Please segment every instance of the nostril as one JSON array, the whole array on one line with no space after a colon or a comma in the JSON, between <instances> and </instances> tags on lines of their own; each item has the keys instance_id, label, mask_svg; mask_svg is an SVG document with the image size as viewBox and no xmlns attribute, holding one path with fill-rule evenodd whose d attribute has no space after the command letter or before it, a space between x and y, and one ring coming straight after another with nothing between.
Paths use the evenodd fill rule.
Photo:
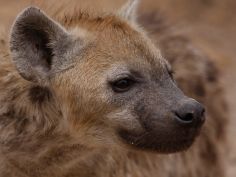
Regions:
<instances>
[{"instance_id":1,"label":"nostril","mask_svg":"<svg viewBox=\"0 0 236 177\"><path fill-rule=\"evenodd\" d=\"M182 120L187 121L192 121L194 119L194 115L191 113L187 113L182 119Z\"/></svg>"},{"instance_id":2,"label":"nostril","mask_svg":"<svg viewBox=\"0 0 236 177\"><path fill-rule=\"evenodd\" d=\"M186 113L181 115L177 113L176 112L177 119L184 123L191 123L194 119L194 114L192 113Z\"/></svg>"}]
</instances>

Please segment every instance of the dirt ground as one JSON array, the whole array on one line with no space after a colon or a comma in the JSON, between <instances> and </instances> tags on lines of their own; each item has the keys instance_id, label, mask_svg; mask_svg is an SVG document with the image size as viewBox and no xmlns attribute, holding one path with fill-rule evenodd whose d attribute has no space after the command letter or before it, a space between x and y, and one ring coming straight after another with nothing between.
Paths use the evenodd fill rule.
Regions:
<instances>
[{"instance_id":1,"label":"dirt ground","mask_svg":"<svg viewBox=\"0 0 236 177\"><path fill-rule=\"evenodd\" d=\"M191 38L198 47L203 49L207 54L211 56L222 72L222 83L226 89L226 96L229 107L230 119L228 134L230 144L229 148L228 173L228 177L236 177L236 116L236 59L233 57L236 56L236 17L234 13L236 6L236 0L146 0L141 3L141 11L157 10L168 18L174 26L177 29ZM43 1L37 0L34 1L30 0L0 0L0 28L4 26L9 26L12 22L16 14L21 11L25 6L36 4L42 4ZM124 0L115 0L111 1L107 0L73 0L73 1L91 9L107 9L112 10L116 8L124 2ZM72 0L66 0L70 2Z\"/></svg>"}]
</instances>

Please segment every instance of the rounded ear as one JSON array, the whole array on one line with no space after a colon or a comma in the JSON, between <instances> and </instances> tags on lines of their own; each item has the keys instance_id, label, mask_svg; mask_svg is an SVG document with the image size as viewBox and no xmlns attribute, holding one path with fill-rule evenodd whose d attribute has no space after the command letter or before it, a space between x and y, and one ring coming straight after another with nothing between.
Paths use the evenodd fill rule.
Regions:
<instances>
[{"instance_id":1,"label":"rounded ear","mask_svg":"<svg viewBox=\"0 0 236 177\"><path fill-rule=\"evenodd\" d=\"M70 61L68 57L68 52L73 51L74 46L76 41L72 39L71 35L59 24L50 18L44 13L40 9L33 7L29 7L22 12L16 19L11 31L10 44L10 48L12 56L13 61L17 69L22 77L29 81L38 82L48 79L53 72L57 72L61 68L66 67Z\"/></svg>"},{"instance_id":2,"label":"rounded ear","mask_svg":"<svg viewBox=\"0 0 236 177\"><path fill-rule=\"evenodd\" d=\"M121 17L126 19L127 20L132 22L136 22L137 15L136 12L137 14L137 9L140 1L138 0L128 0L128 2L122 7L118 13Z\"/></svg>"}]
</instances>

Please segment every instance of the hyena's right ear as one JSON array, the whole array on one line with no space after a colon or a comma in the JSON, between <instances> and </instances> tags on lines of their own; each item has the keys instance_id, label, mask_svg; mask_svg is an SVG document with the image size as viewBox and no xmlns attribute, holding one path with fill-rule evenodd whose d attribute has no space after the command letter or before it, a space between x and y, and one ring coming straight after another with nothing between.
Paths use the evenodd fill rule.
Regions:
<instances>
[{"instance_id":1,"label":"hyena's right ear","mask_svg":"<svg viewBox=\"0 0 236 177\"><path fill-rule=\"evenodd\" d=\"M61 25L54 21L43 13L40 9L34 7L30 7L23 11L17 18L12 28L11 35L10 44L10 48L12 55L13 61L15 64L17 69L24 79L34 82L41 82L49 79L52 74L68 68L72 63L72 59L76 52L82 48L83 44L83 40L77 39L79 38L74 39Z\"/></svg>"},{"instance_id":2,"label":"hyena's right ear","mask_svg":"<svg viewBox=\"0 0 236 177\"><path fill-rule=\"evenodd\" d=\"M138 6L140 2L140 0L128 0L126 4L122 7L118 13L118 15L119 15L123 18L131 22L136 22L137 14L136 15L138 7Z\"/></svg>"}]
</instances>

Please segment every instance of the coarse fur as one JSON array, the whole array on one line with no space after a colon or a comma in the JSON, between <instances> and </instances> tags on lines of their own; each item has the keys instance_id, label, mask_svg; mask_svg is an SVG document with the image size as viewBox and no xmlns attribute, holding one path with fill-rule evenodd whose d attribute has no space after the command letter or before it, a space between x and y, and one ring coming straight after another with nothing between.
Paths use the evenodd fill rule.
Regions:
<instances>
[{"instance_id":1,"label":"coarse fur","mask_svg":"<svg viewBox=\"0 0 236 177\"><path fill-rule=\"evenodd\" d=\"M201 52L195 50L190 41L181 36L168 35L155 29L159 43L164 55L172 64L175 69L177 82L186 93L207 105L208 118L200 136L191 149L186 152L173 155L161 155L133 149L123 144L112 129L118 125L128 129L130 120L134 132L140 129L139 123L132 119L129 110L117 110L113 103L118 99L124 101L118 104L125 104L125 99L121 97L110 100L106 96L112 93L101 94L102 90L106 90L101 79L105 77L111 77L121 71L114 66L128 63L143 70L149 70L150 63L164 73L163 63L166 61L156 62L151 58L162 58L159 52L153 54L152 51L157 50L143 31L135 22L129 23L130 18L126 19L127 15L112 15L91 16L86 13L77 13L72 16L68 15L64 18L58 18L59 23L54 23L56 31L49 34L52 42L48 42L48 37L44 38L45 34L40 31L36 31L40 38L31 38L26 42L38 41L37 50L46 49L38 55L28 58L29 51L18 54L19 47L26 49L31 46L26 43L18 43L19 35L11 31L14 35L11 44L11 56L7 49L6 40L2 39L0 45L0 69L0 144L0 176L19 177L33 176L38 177L71 177L75 176L82 177L121 177L130 176L135 177L168 176L191 177L208 176L224 176L223 161L221 157L221 149L224 139L224 126L226 119L223 114L224 104L221 97L221 90L218 85L217 72L215 68ZM131 61L141 52L146 60L140 60L138 65ZM40 19L35 22L43 27L48 23ZM163 148L157 147L161 151L169 151L167 147ZM217 99L213 104L211 100L217 95ZM40 61L41 56L50 60ZM143 47L142 43L147 43L149 48ZM48 43L48 46L42 45L42 41ZM64 38L63 42L57 40ZM55 46L60 49L53 50ZM109 69L108 76L105 72ZM132 41L136 41L134 47ZM162 73L156 72L157 76ZM34 19L30 25L34 24ZM76 90L80 90L79 95ZM33 62L33 65L27 65Z\"/></svg>"}]
</instances>

